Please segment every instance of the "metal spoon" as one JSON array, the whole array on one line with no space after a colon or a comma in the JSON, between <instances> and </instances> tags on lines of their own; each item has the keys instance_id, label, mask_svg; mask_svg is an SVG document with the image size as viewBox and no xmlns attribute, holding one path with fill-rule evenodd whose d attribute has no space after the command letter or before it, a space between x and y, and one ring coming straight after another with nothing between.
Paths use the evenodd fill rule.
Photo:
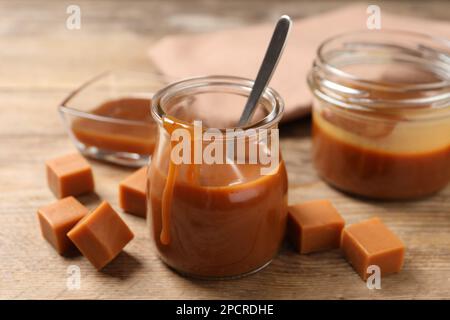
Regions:
<instances>
[{"instance_id":1,"label":"metal spoon","mask_svg":"<svg viewBox=\"0 0 450 320\"><path fill-rule=\"evenodd\" d=\"M259 70L251 92L249 96L242 114L238 123L239 127L246 126L252 118L258 104L260 98L269 83L274 71L276 68L280 57L281 57L292 22L289 16L283 14L278 21L275 28L270 42Z\"/></svg>"}]
</instances>

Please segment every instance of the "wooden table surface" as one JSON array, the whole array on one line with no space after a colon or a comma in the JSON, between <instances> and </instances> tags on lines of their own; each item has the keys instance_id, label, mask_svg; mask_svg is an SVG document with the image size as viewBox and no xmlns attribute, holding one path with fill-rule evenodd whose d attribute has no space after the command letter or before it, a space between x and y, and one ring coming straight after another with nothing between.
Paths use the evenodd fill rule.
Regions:
<instances>
[{"instance_id":1,"label":"wooden table surface","mask_svg":"<svg viewBox=\"0 0 450 320\"><path fill-rule=\"evenodd\" d=\"M450 298L450 187L425 200L410 202L384 202L366 201L349 197L331 188L318 178L312 166L310 156L311 141L309 119L302 119L281 127L281 145L289 174L289 199L291 203L311 199L330 198L349 223L377 215L402 238L407 247L404 270L399 274L383 278L381 290L369 290L337 250L300 256L286 244L270 266L255 275L232 281L199 281L180 277L164 266L153 252L145 221L133 216L121 214L137 236L117 258L101 272L97 272L83 257L62 258L41 238L36 215L37 208L55 200L46 185L44 160L74 150L66 134L56 111L56 106L68 92L96 73L113 68L152 70L152 66L146 56L146 49L158 38L167 33L213 30L272 19L285 12L297 18L342 6L346 1L207 1L14 1L0 0L0 298L34 299L43 298L56 299L75 298L201 299L206 298L304 299L323 298L343 299L420 298ZM92 208L105 198L117 209L117 187L120 180L130 173L128 169L91 160L97 184L97 195L81 199ZM440 19L449 19L450 3L443 1L390 1L381 5L384 10ZM66 7L73 2L82 7L82 29L75 31L65 29ZM78 265L81 270L81 289L69 291L66 286L68 265Z\"/></svg>"}]
</instances>

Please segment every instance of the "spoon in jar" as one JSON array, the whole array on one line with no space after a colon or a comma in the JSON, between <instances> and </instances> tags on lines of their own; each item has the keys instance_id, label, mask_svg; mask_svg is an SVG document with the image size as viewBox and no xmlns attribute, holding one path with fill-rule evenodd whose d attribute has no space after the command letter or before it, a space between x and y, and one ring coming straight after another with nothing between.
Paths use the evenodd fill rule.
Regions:
<instances>
[{"instance_id":1,"label":"spoon in jar","mask_svg":"<svg viewBox=\"0 0 450 320\"><path fill-rule=\"evenodd\" d=\"M257 74L256 79L238 123L239 128L240 127L244 126L250 122L256 110L260 98L267 86L276 68L283 51L289 31L293 22L288 15L282 15L277 23L262 63Z\"/></svg>"}]
</instances>

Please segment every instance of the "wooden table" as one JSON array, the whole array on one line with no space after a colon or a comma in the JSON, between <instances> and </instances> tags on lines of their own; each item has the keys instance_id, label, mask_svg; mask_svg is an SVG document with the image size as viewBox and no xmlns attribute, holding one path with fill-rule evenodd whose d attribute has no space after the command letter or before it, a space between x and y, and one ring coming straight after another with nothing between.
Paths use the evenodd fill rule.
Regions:
<instances>
[{"instance_id":1,"label":"wooden table","mask_svg":"<svg viewBox=\"0 0 450 320\"><path fill-rule=\"evenodd\" d=\"M289 199L291 203L316 198L330 198L349 223L377 215L404 240L407 246L405 266L402 273L383 278L381 290L369 290L338 251L299 256L287 244L269 267L254 275L234 281L197 281L178 276L163 265L152 250L145 220L128 215L121 214L137 236L123 253L101 272L97 272L83 257L62 258L41 238L36 215L37 208L55 200L46 185L44 160L74 149L67 137L56 111L56 106L69 91L94 74L110 68L153 70L145 52L155 39L167 33L194 32L205 29L216 29L273 19L283 12L299 17L335 8L347 2L317 1L309 2L264 0L256 6L255 1L147 1L75 1L82 7L82 29L70 32L65 27L67 1L0 1L0 283L0 298L48 298L52 299L81 298L195 299L208 298L274 298L301 299L324 298L343 299L366 298L370 299L393 298L407 299L420 298L450 298L450 187L429 199L405 203L365 201L349 197L331 188L318 178L311 164L310 153L311 145L309 119L303 119L283 126L281 143L289 174ZM117 208L117 183L132 171L128 169L93 161L98 196L83 197L83 201L92 208L102 199L109 201ZM383 6L387 10L448 20L449 1L414 1L407 3L391 1ZM81 289L69 291L66 286L68 265L78 265L81 269Z\"/></svg>"}]
</instances>

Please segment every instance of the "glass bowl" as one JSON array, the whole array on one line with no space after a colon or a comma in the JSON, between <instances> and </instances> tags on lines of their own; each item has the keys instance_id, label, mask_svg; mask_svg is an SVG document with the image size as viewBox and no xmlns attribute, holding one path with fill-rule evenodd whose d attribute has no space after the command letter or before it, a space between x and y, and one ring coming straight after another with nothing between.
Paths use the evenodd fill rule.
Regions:
<instances>
[{"instance_id":1,"label":"glass bowl","mask_svg":"<svg viewBox=\"0 0 450 320\"><path fill-rule=\"evenodd\" d=\"M121 165L136 167L146 165L153 151L157 132L157 126L151 116L151 100L155 92L168 84L167 78L160 74L128 71L108 71L94 77L69 94L60 105L58 109L66 129L71 139L79 151L85 156Z\"/></svg>"}]
</instances>

